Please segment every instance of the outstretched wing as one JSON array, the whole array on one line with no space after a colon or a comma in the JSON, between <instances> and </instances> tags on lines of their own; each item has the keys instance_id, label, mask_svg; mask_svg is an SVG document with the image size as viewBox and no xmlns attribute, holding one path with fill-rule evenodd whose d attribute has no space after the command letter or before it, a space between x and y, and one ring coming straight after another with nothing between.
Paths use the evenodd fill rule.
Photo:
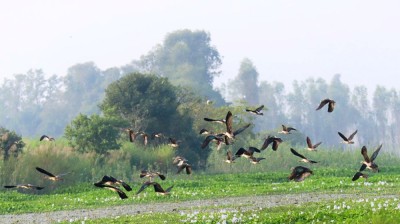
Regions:
<instances>
[{"instance_id":1,"label":"outstretched wing","mask_svg":"<svg viewBox=\"0 0 400 224\"><path fill-rule=\"evenodd\" d=\"M260 112L264 107L264 105L261 105L261 106L255 109L255 111Z\"/></svg>"},{"instance_id":2,"label":"outstretched wing","mask_svg":"<svg viewBox=\"0 0 400 224\"><path fill-rule=\"evenodd\" d=\"M307 136L306 139L307 144L308 148L312 148L313 146L310 138Z\"/></svg>"},{"instance_id":3,"label":"outstretched wing","mask_svg":"<svg viewBox=\"0 0 400 224\"><path fill-rule=\"evenodd\" d=\"M371 160L370 159L367 153L367 149L364 145L361 150L361 154L363 155L364 159L365 162L370 163ZM360 171L362 171L361 169Z\"/></svg>"},{"instance_id":4,"label":"outstretched wing","mask_svg":"<svg viewBox=\"0 0 400 224\"><path fill-rule=\"evenodd\" d=\"M36 170L51 177L57 177L55 175L39 167L36 167Z\"/></svg>"},{"instance_id":5,"label":"outstretched wing","mask_svg":"<svg viewBox=\"0 0 400 224\"><path fill-rule=\"evenodd\" d=\"M233 122L233 117L231 111L228 111L227 115L226 116L226 124L227 132L232 134L233 132L232 124Z\"/></svg>"},{"instance_id":6,"label":"outstretched wing","mask_svg":"<svg viewBox=\"0 0 400 224\"><path fill-rule=\"evenodd\" d=\"M328 108L328 112L332 112L334 109L335 105L335 101L331 100L329 102Z\"/></svg>"},{"instance_id":7,"label":"outstretched wing","mask_svg":"<svg viewBox=\"0 0 400 224\"><path fill-rule=\"evenodd\" d=\"M321 101L319 105L316 109L317 110L319 110L326 105L326 104L330 102L330 100L329 99L325 99Z\"/></svg>"},{"instance_id":8,"label":"outstretched wing","mask_svg":"<svg viewBox=\"0 0 400 224\"><path fill-rule=\"evenodd\" d=\"M290 148L291 152L295 155L301 158L306 159L308 159L302 155L292 148Z\"/></svg>"},{"instance_id":9,"label":"outstretched wing","mask_svg":"<svg viewBox=\"0 0 400 224\"><path fill-rule=\"evenodd\" d=\"M248 124L234 131L233 134L235 136L242 132L250 126L252 124Z\"/></svg>"},{"instance_id":10,"label":"outstretched wing","mask_svg":"<svg viewBox=\"0 0 400 224\"><path fill-rule=\"evenodd\" d=\"M372 161L374 161L379 153L380 150L382 146L382 143L375 151L372 155L370 159Z\"/></svg>"},{"instance_id":11,"label":"outstretched wing","mask_svg":"<svg viewBox=\"0 0 400 224\"><path fill-rule=\"evenodd\" d=\"M148 187L149 186L153 184L153 182L147 181L146 182L142 184L141 188L138 190L136 194L138 194Z\"/></svg>"},{"instance_id":12,"label":"outstretched wing","mask_svg":"<svg viewBox=\"0 0 400 224\"><path fill-rule=\"evenodd\" d=\"M340 132L338 132L339 136L345 141L349 141L350 140L346 138L348 137L346 137Z\"/></svg>"},{"instance_id":13,"label":"outstretched wing","mask_svg":"<svg viewBox=\"0 0 400 224\"><path fill-rule=\"evenodd\" d=\"M357 133L359 131L357 130L351 134L348 139L348 140L352 140Z\"/></svg>"}]
</instances>

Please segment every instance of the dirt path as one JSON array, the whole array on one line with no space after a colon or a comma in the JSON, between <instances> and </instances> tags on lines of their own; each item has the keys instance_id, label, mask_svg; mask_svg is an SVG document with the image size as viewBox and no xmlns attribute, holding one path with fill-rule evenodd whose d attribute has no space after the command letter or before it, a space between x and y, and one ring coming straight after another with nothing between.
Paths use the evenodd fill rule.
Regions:
<instances>
[{"instance_id":1,"label":"dirt path","mask_svg":"<svg viewBox=\"0 0 400 224\"><path fill-rule=\"evenodd\" d=\"M134 204L130 205L116 206L105 208L62 211L40 213L36 213L16 215L0 215L0 223L51 223L61 221L92 219L121 216L126 215L132 215L151 212L155 213L162 212L172 212L187 211L185 212L211 210L216 211L216 208L210 208L210 206L222 207L226 210L247 210L257 208L264 208L313 202L351 198L370 197L391 198L398 197L398 195L384 195L380 196L345 194L316 194L309 193L305 194L272 195L260 196L254 196L238 197L211 199L169 203Z\"/></svg>"}]
</instances>

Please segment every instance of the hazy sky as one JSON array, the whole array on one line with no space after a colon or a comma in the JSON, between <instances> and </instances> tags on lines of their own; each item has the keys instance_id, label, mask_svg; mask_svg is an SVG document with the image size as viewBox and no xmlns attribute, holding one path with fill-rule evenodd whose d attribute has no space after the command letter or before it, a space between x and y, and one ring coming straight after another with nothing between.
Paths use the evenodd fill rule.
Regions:
<instances>
[{"instance_id":1,"label":"hazy sky","mask_svg":"<svg viewBox=\"0 0 400 224\"><path fill-rule=\"evenodd\" d=\"M253 61L260 75L260 80L279 81L290 87L293 80L304 80L310 77L322 77L329 81L334 74L341 73L342 81L351 85L364 85L373 90L377 84L400 90L400 43L400 1L343 0L327 1L316 0L294 1L265 1L201 0L196 1L182 0L120 1L83 0L46 0L23 0L0 1L0 78L10 77L18 73L25 73L30 69L41 69L48 75L65 75L68 68L78 63L92 61L101 69L124 65L148 52L157 44L161 44L166 34L180 29L205 30L211 34L212 43L223 57L222 74L217 83L236 76L241 62L246 57Z\"/></svg>"}]
</instances>

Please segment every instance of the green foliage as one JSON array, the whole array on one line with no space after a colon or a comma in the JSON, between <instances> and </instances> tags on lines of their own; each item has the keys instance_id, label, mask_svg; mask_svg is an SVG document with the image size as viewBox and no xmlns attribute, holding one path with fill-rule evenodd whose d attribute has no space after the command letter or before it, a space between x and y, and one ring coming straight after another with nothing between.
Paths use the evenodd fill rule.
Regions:
<instances>
[{"instance_id":1,"label":"green foliage","mask_svg":"<svg viewBox=\"0 0 400 224\"><path fill-rule=\"evenodd\" d=\"M16 157L20 154L25 144L22 140L21 136L16 134L15 132L2 127L0 127L0 143L1 155L3 156L3 160L5 161L9 159L10 155L12 155Z\"/></svg>"},{"instance_id":2,"label":"green foliage","mask_svg":"<svg viewBox=\"0 0 400 224\"><path fill-rule=\"evenodd\" d=\"M89 116L80 114L66 127L65 132L65 137L68 141L70 145L76 149L81 152L85 152L94 151L98 153L103 154L110 150L120 149L120 144L117 143L120 128L126 125L124 122L114 117L102 117L96 114Z\"/></svg>"}]
</instances>

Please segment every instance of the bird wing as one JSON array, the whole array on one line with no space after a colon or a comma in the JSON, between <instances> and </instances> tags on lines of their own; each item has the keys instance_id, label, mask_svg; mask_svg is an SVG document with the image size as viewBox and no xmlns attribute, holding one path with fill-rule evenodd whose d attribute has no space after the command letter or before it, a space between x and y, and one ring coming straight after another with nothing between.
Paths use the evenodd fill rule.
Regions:
<instances>
[{"instance_id":1,"label":"bird wing","mask_svg":"<svg viewBox=\"0 0 400 224\"><path fill-rule=\"evenodd\" d=\"M291 152L295 155L301 158L306 159L308 159L306 157L302 155L292 148L290 148Z\"/></svg>"},{"instance_id":2,"label":"bird wing","mask_svg":"<svg viewBox=\"0 0 400 224\"><path fill-rule=\"evenodd\" d=\"M122 186L124 187L126 191L132 191L132 188L126 183L122 181L120 181Z\"/></svg>"},{"instance_id":3,"label":"bird wing","mask_svg":"<svg viewBox=\"0 0 400 224\"><path fill-rule=\"evenodd\" d=\"M161 186L159 183L155 182L153 184L155 192L164 193L165 193L165 191Z\"/></svg>"},{"instance_id":4,"label":"bird wing","mask_svg":"<svg viewBox=\"0 0 400 224\"><path fill-rule=\"evenodd\" d=\"M165 175L161 174L162 173L157 173L159 177L161 180L165 180L166 179Z\"/></svg>"},{"instance_id":5,"label":"bird wing","mask_svg":"<svg viewBox=\"0 0 400 224\"><path fill-rule=\"evenodd\" d=\"M148 186L153 184L153 182L147 181L146 182L142 184L141 188L138 190L136 194L138 194L148 187Z\"/></svg>"},{"instance_id":6,"label":"bird wing","mask_svg":"<svg viewBox=\"0 0 400 224\"><path fill-rule=\"evenodd\" d=\"M256 152L260 153L261 152L258 148L254 147L249 147L249 151L253 153Z\"/></svg>"},{"instance_id":7,"label":"bird wing","mask_svg":"<svg viewBox=\"0 0 400 224\"><path fill-rule=\"evenodd\" d=\"M233 134L235 136L242 132L250 126L252 124L248 124L234 131Z\"/></svg>"},{"instance_id":8,"label":"bird wing","mask_svg":"<svg viewBox=\"0 0 400 224\"><path fill-rule=\"evenodd\" d=\"M321 101L319 105L316 109L317 110L319 110L320 109L328 103L331 101L329 99L325 99Z\"/></svg>"},{"instance_id":9,"label":"bird wing","mask_svg":"<svg viewBox=\"0 0 400 224\"><path fill-rule=\"evenodd\" d=\"M313 146L310 138L307 136L306 139L307 144L308 148L312 148Z\"/></svg>"},{"instance_id":10,"label":"bird wing","mask_svg":"<svg viewBox=\"0 0 400 224\"><path fill-rule=\"evenodd\" d=\"M245 149L241 147L241 149L240 147L236 153L234 154L239 157L245 153L247 151Z\"/></svg>"},{"instance_id":11,"label":"bird wing","mask_svg":"<svg viewBox=\"0 0 400 224\"><path fill-rule=\"evenodd\" d=\"M232 122L233 124L233 117L231 111L228 111L227 115L226 116L226 124L227 132L229 133L233 133Z\"/></svg>"},{"instance_id":12,"label":"bird wing","mask_svg":"<svg viewBox=\"0 0 400 224\"><path fill-rule=\"evenodd\" d=\"M293 130L296 131L294 130L298 130L292 127L287 127L287 131L289 132Z\"/></svg>"},{"instance_id":13,"label":"bird wing","mask_svg":"<svg viewBox=\"0 0 400 224\"><path fill-rule=\"evenodd\" d=\"M269 144L273 142L273 140L271 136L268 136L265 140L261 148L261 150L263 150L267 148Z\"/></svg>"},{"instance_id":14,"label":"bird wing","mask_svg":"<svg viewBox=\"0 0 400 224\"><path fill-rule=\"evenodd\" d=\"M369 163L371 161L367 153L367 149L364 145L361 150L361 154L363 155L365 162Z\"/></svg>"},{"instance_id":15,"label":"bird wing","mask_svg":"<svg viewBox=\"0 0 400 224\"><path fill-rule=\"evenodd\" d=\"M168 188L164 191L166 192L170 192L171 190L174 186L172 186Z\"/></svg>"},{"instance_id":16,"label":"bird wing","mask_svg":"<svg viewBox=\"0 0 400 224\"><path fill-rule=\"evenodd\" d=\"M55 175L39 167L36 167L36 170L51 177L57 177Z\"/></svg>"},{"instance_id":17,"label":"bird wing","mask_svg":"<svg viewBox=\"0 0 400 224\"><path fill-rule=\"evenodd\" d=\"M352 140L357 133L359 131L357 130L351 134L348 139L348 140Z\"/></svg>"},{"instance_id":18,"label":"bird wing","mask_svg":"<svg viewBox=\"0 0 400 224\"><path fill-rule=\"evenodd\" d=\"M216 139L216 136L212 135L208 135L203 142L201 146L202 149L204 149L209 143L211 141L214 139Z\"/></svg>"},{"instance_id":19,"label":"bird wing","mask_svg":"<svg viewBox=\"0 0 400 224\"><path fill-rule=\"evenodd\" d=\"M4 188L16 188L18 186L14 185L8 185L4 186Z\"/></svg>"},{"instance_id":20,"label":"bird wing","mask_svg":"<svg viewBox=\"0 0 400 224\"><path fill-rule=\"evenodd\" d=\"M339 136L345 141L349 141L349 138L348 140L346 136L345 136L340 132L338 132Z\"/></svg>"},{"instance_id":21,"label":"bird wing","mask_svg":"<svg viewBox=\"0 0 400 224\"><path fill-rule=\"evenodd\" d=\"M355 172L357 173L353 176L352 181L355 181L359 179L360 177L360 176L364 175L360 172Z\"/></svg>"},{"instance_id":22,"label":"bird wing","mask_svg":"<svg viewBox=\"0 0 400 224\"><path fill-rule=\"evenodd\" d=\"M41 141L46 138L50 138L46 135L42 135L40 138L40 142Z\"/></svg>"},{"instance_id":23,"label":"bird wing","mask_svg":"<svg viewBox=\"0 0 400 224\"><path fill-rule=\"evenodd\" d=\"M382 143L375 151L372 155L370 159L372 161L374 161L379 153L380 150L382 146Z\"/></svg>"},{"instance_id":24,"label":"bird wing","mask_svg":"<svg viewBox=\"0 0 400 224\"><path fill-rule=\"evenodd\" d=\"M255 109L255 111L260 112L264 107L264 105L261 105L261 106Z\"/></svg>"},{"instance_id":25,"label":"bird wing","mask_svg":"<svg viewBox=\"0 0 400 224\"><path fill-rule=\"evenodd\" d=\"M318 144L313 145L314 150L316 148L321 144L323 143L321 142L316 143Z\"/></svg>"},{"instance_id":26,"label":"bird wing","mask_svg":"<svg viewBox=\"0 0 400 224\"><path fill-rule=\"evenodd\" d=\"M134 130L129 130L129 136L130 142L133 142L135 140L136 136L134 132L132 131Z\"/></svg>"},{"instance_id":27,"label":"bird wing","mask_svg":"<svg viewBox=\"0 0 400 224\"><path fill-rule=\"evenodd\" d=\"M282 124L282 129L283 131L287 131L287 127L286 126Z\"/></svg>"},{"instance_id":28,"label":"bird wing","mask_svg":"<svg viewBox=\"0 0 400 224\"><path fill-rule=\"evenodd\" d=\"M279 145L282 141L280 138L273 138L273 141L272 148L275 152L277 150Z\"/></svg>"},{"instance_id":29,"label":"bird wing","mask_svg":"<svg viewBox=\"0 0 400 224\"><path fill-rule=\"evenodd\" d=\"M189 176L192 172L192 167L189 165L188 165L184 168L186 168L186 172Z\"/></svg>"},{"instance_id":30,"label":"bird wing","mask_svg":"<svg viewBox=\"0 0 400 224\"><path fill-rule=\"evenodd\" d=\"M362 164L359 170L360 172L366 169L367 165L366 164Z\"/></svg>"}]
</instances>

